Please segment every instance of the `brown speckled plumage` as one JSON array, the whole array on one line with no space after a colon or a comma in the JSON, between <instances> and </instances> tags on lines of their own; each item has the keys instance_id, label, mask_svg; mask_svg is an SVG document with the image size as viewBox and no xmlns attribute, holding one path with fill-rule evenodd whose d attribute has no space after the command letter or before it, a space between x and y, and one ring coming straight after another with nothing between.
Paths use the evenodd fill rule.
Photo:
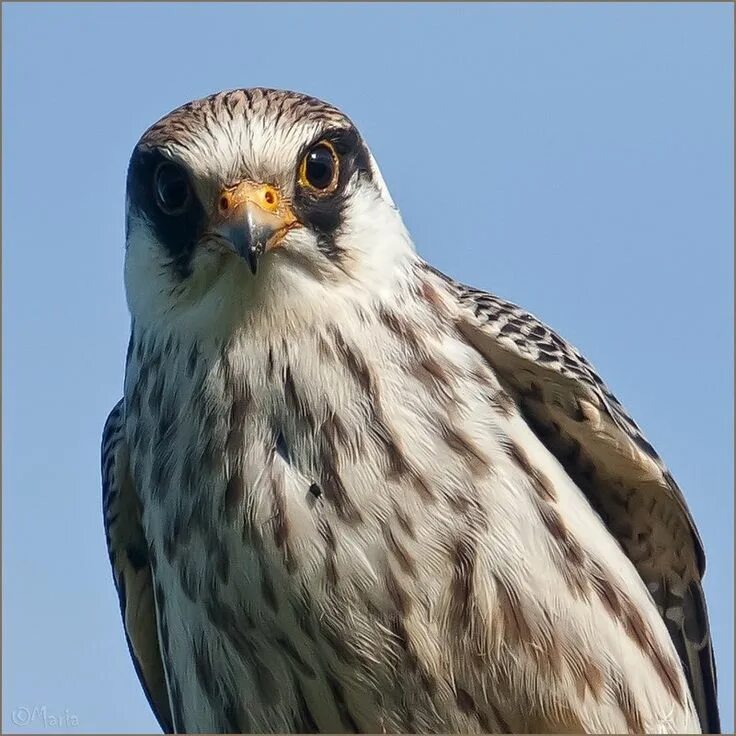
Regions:
<instances>
[{"instance_id":1,"label":"brown speckled plumage","mask_svg":"<svg viewBox=\"0 0 736 736\"><path fill-rule=\"evenodd\" d=\"M653 449L583 356L530 314L491 295L463 286L432 269L418 258L369 152L348 119L339 110L307 96L269 90L238 90L182 106L146 131L134 153L129 174L126 286L133 322L123 401L112 411L103 436L103 490L108 545L133 659L154 711L166 732L677 732L718 729L713 660L702 589L704 553L682 494ZM212 235L218 192L241 181L271 185L297 218L279 245L263 255L254 276L239 255ZM334 141L340 167L334 193L308 193L298 175L300 158L321 140ZM185 172L193 195L183 215L171 216L157 210L151 183L158 161L173 162Z\"/></svg>"}]
</instances>

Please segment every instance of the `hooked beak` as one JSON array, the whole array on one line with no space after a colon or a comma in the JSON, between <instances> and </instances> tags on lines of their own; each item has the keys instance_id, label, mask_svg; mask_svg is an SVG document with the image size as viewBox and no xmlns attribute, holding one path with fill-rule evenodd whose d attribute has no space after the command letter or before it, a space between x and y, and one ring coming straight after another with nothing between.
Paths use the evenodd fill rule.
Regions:
<instances>
[{"instance_id":1,"label":"hooked beak","mask_svg":"<svg viewBox=\"0 0 736 736\"><path fill-rule=\"evenodd\" d=\"M298 224L292 209L286 204L280 192L275 186L244 181L234 187L224 190L218 199L216 220L214 230L231 243L235 252L245 260L253 274L256 274L259 260L264 253L279 246L287 232Z\"/></svg>"}]
</instances>

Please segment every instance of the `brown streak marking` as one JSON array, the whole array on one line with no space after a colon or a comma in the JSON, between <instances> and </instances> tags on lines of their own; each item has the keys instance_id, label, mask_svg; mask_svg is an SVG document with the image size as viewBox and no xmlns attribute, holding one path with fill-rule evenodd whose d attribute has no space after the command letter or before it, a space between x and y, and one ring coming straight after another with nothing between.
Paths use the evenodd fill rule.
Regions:
<instances>
[{"instance_id":1,"label":"brown streak marking","mask_svg":"<svg viewBox=\"0 0 736 736\"><path fill-rule=\"evenodd\" d=\"M334 353L328 342L327 342L322 334L318 334L318 348L321 356L326 359L334 359Z\"/></svg>"},{"instance_id":2,"label":"brown streak marking","mask_svg":"<svg viewBox=\"0 0 736 736\"><path fill-rule=\"evenodd\" d=\"M249 615L243 610L239 616L233 610L225 606L222 602L213 598L207 601L205 610L210 621L225 634L238 653L249 658L252 648L252 643L248 637L244 635L242 628L253 629L253 622Z\"/></svg>"},{"instance_id":3,"label":"brown streak marking","mask_svg":"<svg viewBox=\"0 0 736 736\"><path fill-rule=\"evenodd\" d=\"M505 418L513 416L516 404L509 394L503 389L500 387L491 399L494 404Z\"/></svg>"},{"instance_id":4,"label":"brown streak marking","mask_svg":"<svg viewBox=\"0 0 736 736\"><path fill-rule=\"evenodd\" d=\"M298 394L296 388L291 370L289 365L287 365L284 374L284 395L285 401L291 412L304 419L313 433L316 429L315 424L315 420L311 413L309 413L305 404Z\"/></svg>"},{"instance_id":5,"label":"brown streak marking","mask_svg":"<svg viewBox=\"0 0 736 736\"><path fill-rule=\"evenodd\" d=\"M328 452L322 452L322 459L323 472L320 485L327 501L333 505L340 519L350 524L356 524L362 522L362 515L352 501L349 496L334 464L333 459L335 455Z\"/></svg>"},{"instance_id":6,"label":"brown streak marking","mask_svg":"<svg viewBox=\"0 0 736 736\"><path fill-rule=\"evenodd\" d=\"M278 610L278 603L272 581L268 575L262 573L260 589L264 600L269 607L274 612Z\"/></svg>"},{"instance_id":7,"label":"brown streak marking","mask_svg":"<svg viewBox=\"0 0 736 736\"><path fill-rule=\"evenodd\" d=\"M401 586L390 568L388 568L386 578L386 587L390 598L396 609L401 616L405 617L410 613L412 606L412 601L410 597Z\"/></svg>"},{"instance_id":8,"label":"brown streak marking","mask_svg":"<svg viewBox=\"0 0 736 736\"><path fill-rule=\"evenodd\" d=\"M201 688L204 691L211 706L216 707L216 690L214 686L215 680L211 662L204 649L201 645L195 642L194 650L195 672Z\"/></svg>"},{"instance_id":9,"label":"brown streak marking","mask_svg":"<svg viewBox=\"0 0 736 736\"><path fill-rule=\"evenodd\" d=\"M535 468L531 464L524 450L510 441L504 446L508 455L531 479L535 489L541 497L548 501L556 501L556 495L550 481Z\"/></svg>"},{"instance_id":10,"label":"brown streak marking","mask_svg":"<svg viewBox=\"0 0 736 736\"><path fill-rule=\"evenodd\" d=\"M524 647L532 642L532 634L528 623L524 617L517 592L508 587L500 577L494 575L498 602L498 608L501 613L505 627L510 639Z\"/></svg>"},{"instance_id":11,"label":"brown streak marking","mask_svg":"<svg viewBox=\"0 0 736 736\"><path fill-rule=\"evenodd\" d=\"M419 473L412 471L412 486L427 503L432 503L435 501L435 497L427 482Z\"/></svg>"},{"instance_id":12,"label":"brown streak marking","mask_svg":"<svg viewBox=\"0 0 736 736\"><path fill-rule=\"evenodd\" d=\"M479 383L486 384L490 383L495 386L493 380L493 376L489 370L487 362L479 359L468 369L468 373L473 379Z\"/></svg>"},{"instance_id":13,"label":"brown streak marking","mask_svg":"<svg viewBox=\"0 0 736 736\"><path fill-rule=\"evenodd\" d=\"M394 514L400 527L405 534L412 539L416 539L414 529L411 521L397 505L394 505Z\"/></svg>"},{"instance_id":14,"label":"brown streak marking","mask_svg":"<svg viewBox=\"0 0 736 736\"><path fill-rule=\"evenodd\" d=\"M558 708L548 713L537 714L534 718L527 721L526 730L530 733L537 733L541 732L563 734L581 734L588 733L580 718L580 715L567 703L559 703Z\"/></svg>"},{"instance_id":15,"label":"brown streak marking","mask_svg":"<svg viewBox=\"0 0 736 736\"><path fill-rule=\"evenodd\" d=\"M300 629L312 642L316 642L316 636L311 613L312 609L311 597L307 591L306 592L302 586L301 595L292 595L290 598L290 604L295 619Z\"/></svg>"},{"instance_id":16,"label":"brown streak marking","mask_svg":"<svg viewBox=\"0 0 736 736\"><path fill-rule=\"evenodd\" d=\"M540 497L548 501L556 501L556 494L553 486L549 479L543 474L539 470L535 469L532 478L535 489Z\"/></svg>"},{"instance_id":17,"label":"brown streak marking","mask_svg":"<svg viewBox=\"0 0 736 736\"><path fill-rule=\"evenodd\" d=\"M591 562L590 576L595 590L604 606L617 620L621 620L622 616L622 609L618 592L615 587L607 577L603 569L595 562Z\"/></svg>"},{"instance_id":18,"label":"brown streak marking","mask_svg":"<svg viewBox=\"0 0 736 736\"><path fill-rule=\"evenodd\" d=\"M336 413L330 412L324 421L321 430L323 436L328 443L332 452L337 452L338 445L347 446L349 442L349 438L347 430L343 422Z\"/></svg>"},{"instance_id":19,"label":"brown streak marking","mask_svg":"<svg viewBox=\"0 0 736 736\"><path fill-rule=\"evenodd\" d=\"M184 565L179 566L179 580L180 586L188 599L193 602L198 602L198 596L194 586L193 580L188 568Z\"/></svg>"},{"instance_id":20,"label":"brown streak marking","mask_svg":"<svg viewBox=\"0 0 736 736\"><path fill-rule=\"evenodd\" d=\"M442 436L446 444L456 453L462 457L464 456L474 475L478 475L488 468L489 464L488 458L474 444L465 433L455 430L444 422L440 422Z\"/></svg>"},{"instance_id":21,"label":"brown streak marking","mask_svg":"<svg viewBox=\"0 0 736 736\"><path fill-rule=\"evenodd\" d=\"M614 585L608 578L606 573L598 563L591 563L591 575L594 587L601 601L609 611L622 625L626 633L649 658L660 679L672 695L682 704L684 703L684 694L681 689L674 664L663 653L658 650L653 641L651 631L633 602L625 595L616 589Z\"/></svg>"},{"instance_id":22,"label":"brown streak marking","mask_svg":"<svg viewBox=\"0 0 736 736\"><path fill-rule=\"evenodd\" d=\"M389 456L390 465L393 471L399 475L409 472L413 480L413 486L426 501L433 501L434 497L430 489L422 477L415 471L410 469L407 461L401 452L397 442L383 419L378 390L374 380L362 356L350 350L341 334L336 328L332 332L336 347L344 359L348 369L360 386L368 395L371 402L371 408L373 415L372 427L374 428L374 434L383 444Z\"/></svg>"},{"instance_id":23,"label":"brown streak marking","mask_svg":"<svg viewBox=\"0 0 736 736\"><path fill-rule=\"evenodd\" d=\"M311 679L315 679L316 675L315 671L301 656L297 650L289 640L285 637L277 637L275 641L278 646L291 659L301 672Z\"/></svg>"},{"instance_id":24,"label":"brown streak marking","mask_svg":"<svg viewBox=\"0 0 736 736\"><path fill-rule=\"evenodd\" d=\"M226 515L229 520L232 520L234 514L242 502L244 489L244 482L239 470L230 477L226 485L224 502Z\"/></svg>"},{"instance_id":25,"label":"brown streak marking","mask_svg":"<svg viewBox=\"0 0 736 736\"><path fill-rule=\"evenodd\" d=\"M243 449L244 441L243 437L244 429L244 424L251 398L247 389L242 396L235 398L231 406L229 421L229 430L226 442L226 452L228 456L235 455L238 451Z\"/></svg>"},{"instance_id":26,"label":"brown streak marking","mask_svg":"<svg viewBox=\"0 0 736 736\"><path fill-rule=\"evenodd\" d=\"M564 566L561 572L572 592L581 595L585 594L588 588L588 581L585 569L585 554L579 542L571 535L558 511L550 504L538 499L536 505L543 523L551 535L559 544L568 565Z\"/></svg>"},{"instance_id":27,"label":"brown streak marking","mask_svg":"<svg viewBox=\"0 0 736 736\"><path fill-rule=\"evenodd\" d=\"M614 691L618 705L625 718L630 733L639 734L645 733L642 716L635 703L635 699L632 692L624 682L617 680L615 684Z\"/></svg>"},{"instance_id":28,"label":"brown streak marking","mask_svg":"<svg viewBox=\"0 0 736 736\"><path fill-rule=\"evenodd\" d=\"M283 479L280 475L274 478L271 486L272 494L272 516L274 524L274 540L277 548L282 551L286 568L290 574L294 571L295 563L295 559L290 550L289 539L290 526L286 506L286 499L283 486Z\"/></svg>"},{"instance_id":29,"label":"brown streak marking","mask_svg":"<svg viewBox=\"0 0 736 736\"><path fill-rule=\"evenodd\" d=\"M455 695L457 704L462 713L466 715L475 714L476 709L474 700L468 692L461 688L457 688Z\"/></svg>"},{"instance_id":30,"label":"brown streak marking","mask_svg":"<svg viewBox=\"0 0 736 736\"><path fill-rule=\"evenodd\" d=\"M458 609L451 614L456 617L462 627L466 628L470 626L473 606L474 583L473 578L475 568L476 540L465 536L456 541L451 553L451 558L453 566L453 572L451 585L452 593L452 606Z\"/></svg>"},{"instance_id":31,"label":"brown streak marking","mask_svg":"<svg viewBox=\"0 0 736 736\"><path fill-rule=\"evenodd\" d=\"M470 501L461 495L451 494L449 492L445 494L445 498L452 508L453 511L458 514L463 515L467 514L470 507Z\"/></svg>"},{"instance_id":32,"label":"brown streak marking","mask_svg":"<svg viewBox=\"0 0 736 736\"><path fill-rule=\"evenodd\" d=\"M445 385L449 385L450 381L449 375L443 366L438 361L431 357L427 356L419 362L419 366L428 374L439 383Z\"/></svg>"},{"instance_id":33,"label":"brown streak marking","mask_svg":"<svg viewBox=\"0 0 736 736\"><path fill-rule=\"evenodd\" d=\"M333 328L332 332L338 352L344 360L346 367L362 389L375 401L375 383L368 367L362 355L353 351L347 344L339 330Z\"/></svg>"},{"instance_id":34,"label":"brown streak marking","mask_svg":"<svg viewBox=\"0 0 736 736\"><path fill-rule=\"evenodd\" d=\"M545 526L552 536L559 542L566 544L568 537L568 531L562 518L555 508L548 504L537 503L537 505L540 515Z\"/></svg>"},{"instance_id":35,"label":"brown streak marking","mask_svg":"<svg viewBox=\"0 0 736 736\"><path fill-rule=\"evenodd\" d=\"M391 616L389 620L388 627L398 642L405 654L408 666L414 671L419 673L421 677L425 669L421 667L415 650L403 621L396 616Z\"/></svg>"},{"instance_id":36,"label":"brown streak marking","mask_svg":"<svg viewBox=\"0 0 736 736\"><path fill-rule=\"evenodd\" d=\"M413 578L416 576L415 563L408 553L399 542L396 538L391 528L386 524L382 530L383 535L386 542L387 547L389 551L397 561L403 572Z\"/></svg>"},{"instance_id":37,"label":"brown streak marking","mask_svg":"<svg viewBox=\"0 0 736 736\"><path fill-rule=\"evenodd\" d=\"M681 705L685 705L684 695L680 687L675 667L669 658L658 649L652 638L652 632L633 602L623 595L624 614L623 621L624 628L627 634L649 657L658 675L673 697L675 697Z\"/></svg>"},{"instance_id":38,"label":"brown streak marking","mask_svg":"<svg viewBox=\"0 0 736 736\"><path fill-rule=\"evenodd\" d=\"M584 665L583 676L587 685L596 701L600 701L601 696L604 691L604 676L601 670L596 664L589 660L585 660Z\"/></svg>"},{"instance_id":39,"label":"brown streak marking","mask_svg":"<svg viewBox=\"0 0 736 736\"><path fill-rule=\"evenodd\" d=\"M534 661L538 671L551 681L559 678L559 674L563 664L563 658L560 652L556 639L552 636L548 637L543 637L538 646L534 646L530 648L529 652Z\"/></svg>"},{"instance_id":40,"label":"brown streak marking","mask_svg":"<svg viewBox=\"0 0 736 736\"><path fill-rule=\"evenodd\" d=\"M336 539L331 525L325 520L319 527L319 531L326 545L325 566L325 577L330 588L334 589L338 581L338 577L336 561Z\"/></svg>"},{"instance_id":41,"label":"brown streak marking","mask_svg":"<svg viewBox=\"0 0 736 736\"><path fill-rule=\"evenodd\" d=\"M415 363L408 367L409 373L415 377L436 400L448 400L452 398L452 394L449 388L450 382L449 376L444 373L439 363L430 358L427 358L422 361Z\"/></svg>"},{"instance_id":42,"label":"brown streak marking","mask_svg":"<svg viewBox=\"0 0 736 736\"><path fill-rule=\"evenodd\" d=\"M406 320L400 317L395 313L389 311L382 307L379 311L379 318L387 328L387 329L406 342L414 353L418 353L421 348L419 339L411 324Z\"/></svg>"},{"instance_id":43,"label":"brown streak marking","mask_svg":"<svg viewBox=\"0 0 736 736\"><path fill-rule=\"evenodd\" d=\"M589 587L589 581L586 576L586 572L584 568L569 565L562 568L562 575L569 589L574 596L584 597L588 593Z\"/></svg>"},{"instance_id":44,"label":"brown streak marking","mask_svg":"<svg viewBox=\"0 0 736 736\"><path fill-rule=\"evenodd\" d=\"M398 477L407 476L411 478L413 487L427 503L434 501L434 495L426 481L414 468L410 467L409 463L398 444L396 439L387 425L380 417L374 415L371 427L373 436L382 444L388 455L390 471Z\"/></svg>"},{"instance_id":45,"label":"brown streak marking","mask_svg":"<svg viewBox=\"0 0 736 736\"><path fill-rule=\"evenodd\" d=\"M409 464L404 455L396 439L386 424L381 420L376 418L373 424L376 436L383 445L389 459L389 466L392 472L400 476L409 472Z\"/></svg>"},{"instance_id":46,"label":"brown streak marking","mask_svg":"<svg viewBox=\"0 0 736 736\"><path fill-rule=\"evenodd\" d=\"M438 315L446 319L448 316L445 306L439 294L432 284L428 281L423 279L420 285L420 294Z\"/></svg>"},{"instance_id":47,"label":"brown streak marking","mask_svg":"<svg viewBox=\"0 0 736 736\"><path fill-rule=\"evenodd\" d=\"M216 573L219 579L226 585L228 581L230 568L230 560L225 546L223 546L216 552Z\"/></svg>"}]
</instances>

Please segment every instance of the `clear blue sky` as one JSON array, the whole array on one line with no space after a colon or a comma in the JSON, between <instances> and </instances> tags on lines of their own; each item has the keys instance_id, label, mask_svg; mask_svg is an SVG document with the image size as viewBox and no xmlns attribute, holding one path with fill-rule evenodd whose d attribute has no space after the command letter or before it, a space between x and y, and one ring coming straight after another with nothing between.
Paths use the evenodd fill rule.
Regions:
<instances>
[{"instance_id":1,"label":"clear blue sky","mask_svg":"<svg viewBox=\"0 0 736 736\"><path fill-rule=\"evenodd\" d=\"M125 172L129 155L142 130L176 105L221 89L260 85L303 90L336 103L354 119L370 145L421 253L439 269L526 306L577 345L590 358L669 464L687 496L708 553L707 591L719 668L724 729L733 730L733 466L732 451L733 13L731 5L230 5L3 5L3 623L3 731L149 731L156 728L126 651L105 549L100 503L99 438L105 415L121 394L128 323L122 280ZM47 710L24 729L13 723L43 705Z\"/></svg>"}]
</instances>

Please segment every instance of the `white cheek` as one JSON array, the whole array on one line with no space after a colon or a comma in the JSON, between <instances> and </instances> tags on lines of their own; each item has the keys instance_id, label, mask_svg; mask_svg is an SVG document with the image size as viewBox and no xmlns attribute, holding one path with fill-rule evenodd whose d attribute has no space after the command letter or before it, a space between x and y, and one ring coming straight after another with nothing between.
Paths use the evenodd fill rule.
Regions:
<instances>
[{"instance_id":1,"label":"white cheek","mask_svg":"<svg viewBox=\"0 0 736 736\"><path fill-rule=\"evenodd\" d=\"M160 308L161 294L171 289L171 277L164 261L161 247L153 239L150 229L140 218L130 217L128 223L128 233L124 269L124 284L129 309L134 319L158 312Z\"/></svg>"},{"instance_id":2,"label":"white cheek","mask_svg":"<svg viewBox=\"0 0 736 736\"><path fill-rule=\"evenodd\" d=\"M397 278L404 273L409 263L416 258L414 246L399 213L390 197L384 197L385 186L379 174L372 184L362 183L350 198L350 203L344 215L344 224L338 242L351 255L351 275L361 288L376 296L390 294L395 288Z\"/></svg>"},{"instance_id":3,"label":"white cheek","mask_svg":"<svg viewBox=\"0 0 736 736\"><path fill-rule=\"evenodd\" d=\"M132 318L139 324L148 324L156 322L172 322L186 317L187 313L198 310L210 297L217 303L216 295L211 294L215 285L221 278L226 267L231 266L236 259L227 259L221 254L200 246L196 246L191 263L191 274L183 279L176 274L164 247L158 243L147 224L138 218L130 218L124 270L124 278L127 301Z\"/></svg>"}]
</instances>

